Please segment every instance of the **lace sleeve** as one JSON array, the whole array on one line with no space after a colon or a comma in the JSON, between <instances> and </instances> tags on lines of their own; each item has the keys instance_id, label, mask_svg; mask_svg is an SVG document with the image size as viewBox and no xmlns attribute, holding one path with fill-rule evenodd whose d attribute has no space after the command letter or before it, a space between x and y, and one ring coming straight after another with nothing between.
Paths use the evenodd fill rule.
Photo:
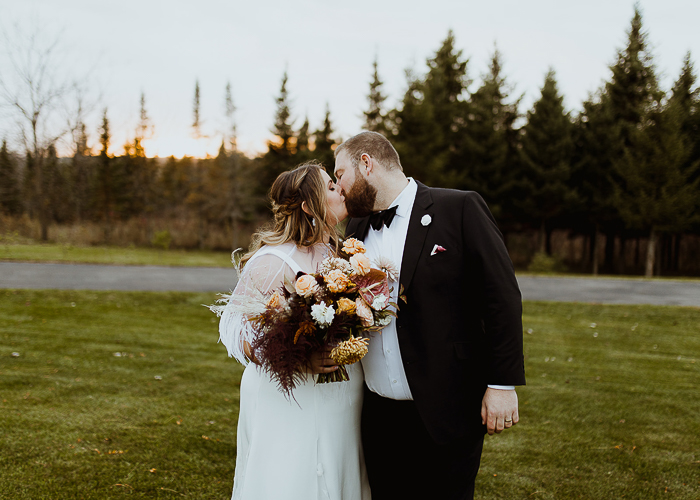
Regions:
<instances>
[{"instance_id":1,"label":"lace sleeve","mask_svg":"<svg viewBox=\"0 0 700 500\"><path fill-rule=\"evenodd\" d=\"M219 341L223 343L227 350L229 355L246 366L250 361L245 353L244 347L246 343L252 344L258 334L247 319L263 312L268 296L284 285L285 276L293 280L294 274L290 267L280 258L271 254L266 254L253 259L244 267L234 291L230 294L224 294L218 302L223 305L210 306L211 310L220 316L219 331L220 336Z\"/></svg>"}]
</instances>

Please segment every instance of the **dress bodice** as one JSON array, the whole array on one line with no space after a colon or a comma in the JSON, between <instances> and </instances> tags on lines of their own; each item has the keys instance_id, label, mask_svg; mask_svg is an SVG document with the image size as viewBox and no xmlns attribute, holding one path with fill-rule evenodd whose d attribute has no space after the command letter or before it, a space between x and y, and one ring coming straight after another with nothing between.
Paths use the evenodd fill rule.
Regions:
<instances>
[{"instance_id":1,"label":"dress bodice","mask_svg":"<svg viewBox=\"0 0 700 500\"><path fill-rule=\"evenodd\" d=\"M260 307L264 306L265 298L284 285L285 279L293 282L298 272L315 273L320 264L331 252L329 246L321 243L307 247L299 247L293 243L286 243L281 245L261 247L248 261L239 274L238 284L230 295L224 295L227 303L217 311L221 317L219 326L220 340L225 346L230 356L247 365L249 361L245 355L244 346L246 342L250 344L254 341L256 333L250 325L247 318L261 312Z\"/></svg>"}]
</instances>

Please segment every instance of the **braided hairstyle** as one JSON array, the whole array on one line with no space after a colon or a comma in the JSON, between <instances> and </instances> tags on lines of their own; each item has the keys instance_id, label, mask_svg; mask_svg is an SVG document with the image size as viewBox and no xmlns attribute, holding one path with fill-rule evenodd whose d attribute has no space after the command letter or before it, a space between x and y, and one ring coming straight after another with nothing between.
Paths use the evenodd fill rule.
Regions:
<instances>
[{"instance_id":1,"label":"braided hairstyle","mask_svg":"<svg viewBox=\"0 0 700 500\"><path fill-rule=\"evenodd\" d=\"M307 247L324 241L329 235L331 245L334 245L337 251L339 238L335 228L328 219L327 196L327 187L321 174L322 164L313 161L302 164L291 170L281 173L273 183L269 193L273 216L272 222L264 226L253 235L248 252L241 259L240 264L241 268L262 245L278 245L292 241L300 247Z\"/></svg>"}]
</instances>

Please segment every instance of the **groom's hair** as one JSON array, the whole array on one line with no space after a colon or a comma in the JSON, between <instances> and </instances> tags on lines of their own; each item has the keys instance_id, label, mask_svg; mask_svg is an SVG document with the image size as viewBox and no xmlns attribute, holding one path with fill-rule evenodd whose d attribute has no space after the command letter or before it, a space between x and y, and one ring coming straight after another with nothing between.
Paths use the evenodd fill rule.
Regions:
<instances>
[{"instance_id":1,"label":"groom's hair","mask_svg":"<svg viewBox=\"0 0 700 500\"><path fill-rule=\"evenodd\" d=\"M398 154L392 144L382 135L376 132L367 131L359 134L351 138L344 142L335 149L334 154L335 159L342 151L346 151L352 163L355 167L359 164L362 154L366 154L375 159L387 170L398 170L403 171Z\"/></svg>"}]
</instances>

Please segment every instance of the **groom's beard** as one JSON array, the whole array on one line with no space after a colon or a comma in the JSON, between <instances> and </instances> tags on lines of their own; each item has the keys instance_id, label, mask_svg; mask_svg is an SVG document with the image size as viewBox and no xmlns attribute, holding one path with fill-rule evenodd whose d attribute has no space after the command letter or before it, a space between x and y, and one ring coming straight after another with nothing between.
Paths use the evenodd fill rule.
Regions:
<instances>
[{"instance_id":1,"label":"groom's beard","mask_svg":"<svg viewBox=\"0 0 700 500\"><path fill-rule=\"evenodd\" d=\"M356 172L356 179L349 192L345 193L345 204L349 216L353 218L358 218L367 216L372 214L374 209L377 193L377 188L369 184L368 181Z\"/></svg>"}]
</instances>

